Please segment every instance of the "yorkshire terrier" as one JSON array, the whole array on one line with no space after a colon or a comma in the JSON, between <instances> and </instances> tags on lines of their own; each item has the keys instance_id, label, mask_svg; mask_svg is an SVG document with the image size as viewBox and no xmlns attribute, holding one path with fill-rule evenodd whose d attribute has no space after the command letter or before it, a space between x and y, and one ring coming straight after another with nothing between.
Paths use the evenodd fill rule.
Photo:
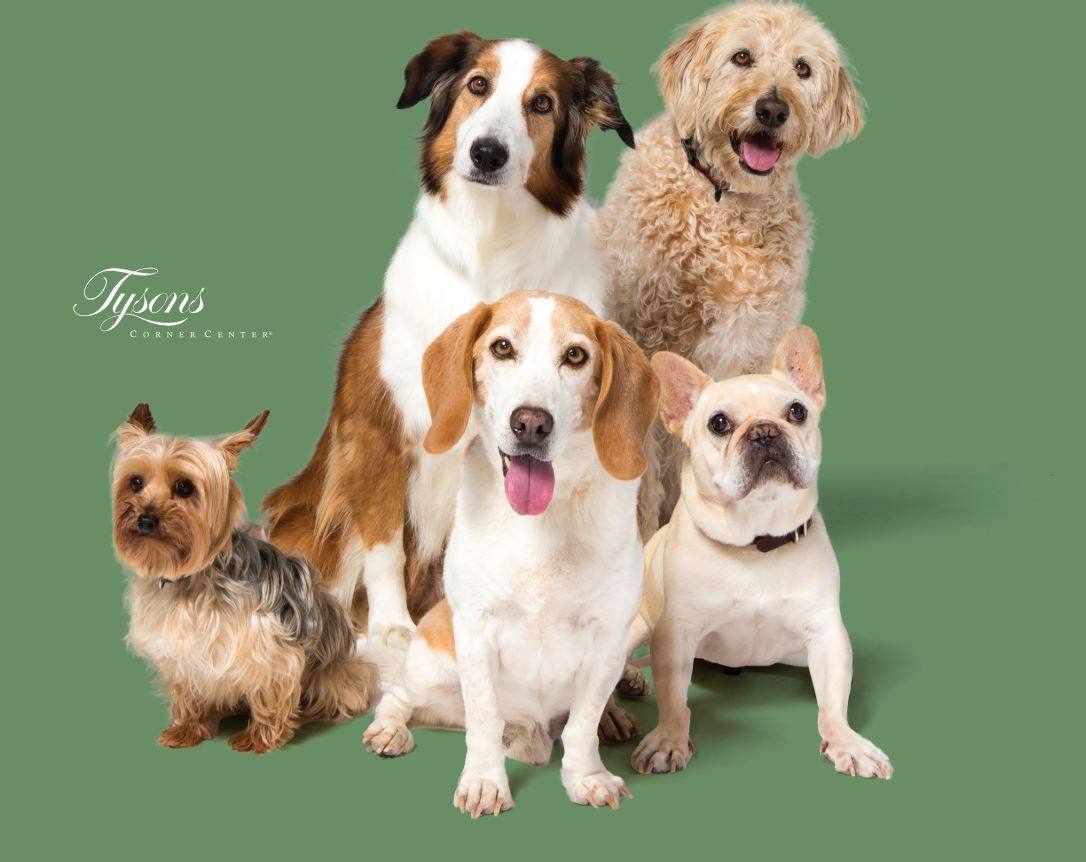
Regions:
<instances>
[{"instance_id":1,"label":"yorkshire terrier","mask_svg":"<svg viewBox=\"0 0 1086 862\"><path fill-rule=\"evenodd\" d=\"M158 433L148 405L140 403L116 433L117 451L113 474L114 543L119 560L134 572L126 595L131 616L128 645L155 668L170 702L171 724L158 738L161 745L172 748L192 747L214 736L221 716L248 711L249 725L228 740L233 750L265 753L284 745L301 723L311 720L340 721L366 712L377 687L377 668L355 655L355 634L342 608L321 585L319 573L302 560L282 553L244 520L243 494L231 475L243 450L251 446L267 422L266 410L236 433L216 440L188 439Z\"/></svg>"}]
</instances>

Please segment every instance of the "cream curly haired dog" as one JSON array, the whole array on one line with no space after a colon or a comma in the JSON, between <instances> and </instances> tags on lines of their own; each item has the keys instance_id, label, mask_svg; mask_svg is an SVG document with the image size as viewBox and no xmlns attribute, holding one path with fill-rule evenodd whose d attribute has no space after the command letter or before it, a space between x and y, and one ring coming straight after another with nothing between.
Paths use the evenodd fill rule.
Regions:
<instances>
[{"instance_id":1,"label":"cream curly haired dog","mask_svg":"<svg viewBox=\"0 0 1086 862\"><path fill-rule=\"evenodd\" d=\"M805 203L800 193L795 168L804 152L817 156L858 134L863 124L860 98L851 81L843 54L832 34L805 8L785 3L741 2L710 13L667 49L656 66L666 111L637 134L637 149L626 155L599 216L599 243L609 274L609 314L632 334L647 354L666 349L689 359L715 379L766 371L783 334L801 320L811 237ZM641 514L643 536L649 536L668 518L677 498L681 448L657 425L643 487Z\"/></svg>"}]
</instances>

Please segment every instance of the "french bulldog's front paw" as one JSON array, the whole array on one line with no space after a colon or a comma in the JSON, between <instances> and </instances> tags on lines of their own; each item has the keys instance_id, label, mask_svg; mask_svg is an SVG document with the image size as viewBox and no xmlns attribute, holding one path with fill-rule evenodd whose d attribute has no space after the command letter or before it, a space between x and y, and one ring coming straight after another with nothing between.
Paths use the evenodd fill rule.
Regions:
<instances>
[{"instance_id":1,"label":"french bulldog's front paw","mask_svg":"<svg viewBox=\"0 0 1086 862\"><path fill-rule=\"evenodd\" d=\"M571 801L580 805L588 805L594 808L606 806L618 810L622 797L632 800L633 796L621 778L606 771L599 771L585 775L573 776L562 770L563 784Z\"/></svg>"},{"instance_id":2,"label":"french bulldog's front paw","mask_svg":"<svg viewBox=\"0 0 1086 862\"><path fill-rule=\"evenodd\" d=\"M364 732L362 741L369 752L385 757L397 757L411 752L415 746L412 734L407 726L401 722L385 719L375 719Z\"/></svg>"},{"instance_id":3,"label":"french bulldog's front paw","mask_svg":"<svg viewBox=\"0 0 1086 862\"><path fill-rule=\"evenodd\" d=\"M500 815L503 811L512 810L514 804L505 775L490 777L463 775L454 795L453 805L462 813L470 814L471 818L475 819L485 814Z\"/></svg>"},{"instance_id":4,"label":"french bulldog's front paw","mask_svg":"<svg viewBox=\"0 0 1086 862\"><path fill-rule=\"evenodd\" d=\"M687 733L673 732L658 726L640 743L631 756L631 765L637 771L644 774L659 773L670 773L683 770L694 755L694 746Z\"/></svg>"},{"instance_id":5,"label":"french bulldog's front paw","mask_svg":"<svg viewBox=\"0 0 1086 862\"><path fill-rule=\"evenodd\" d=\"M640 735L641 729L636 717L613 702L608 703L601 717L598 728L598 739L605 744L623 743Z\"/></svg>"},{"instance_id":6,"label":"french bulldog's front paw","mask_svg":"<svg viewBox=\"0 0 1086 862\"><path fill-rule=\"evenodd\" d=\"M409 620L399 623L373 625L369 627L368 638L375 645L403 651L406 651L414 635L416 628Z\"/></svg>"},{"instance_id":7,"label":"french bulldog's front paw","mask_svg":"<svg viewBox=\"0 0 1086 862\"><path fill-rule=\"evenodd\" d=\"M824 739L820 746L820 753L825 756L839 773L866 778L874 777L888 779L892 778L893 768L887 755L870 741L851 730L847 730Z\"/></svg>"}]
</instances>

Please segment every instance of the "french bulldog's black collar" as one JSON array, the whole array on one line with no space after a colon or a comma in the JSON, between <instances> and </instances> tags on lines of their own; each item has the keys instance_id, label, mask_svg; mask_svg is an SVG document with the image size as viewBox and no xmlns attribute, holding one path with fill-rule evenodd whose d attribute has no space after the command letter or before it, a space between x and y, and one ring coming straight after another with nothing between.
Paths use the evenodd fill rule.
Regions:
<instances>
[{"instance_id":1,"label":"french bulldog's black collar","mask_svg":"<svg viewBox=\"0 0 1086 862\"><path fill-rule=\"evenodd\" d=\"M699 160L693 137L681 139L682 145L689 163L692 167L704 176L713 185L715 192L715 200L719 202L724 192L729 191L730 187L726 181L717 179L709 168Z\"/></svg>"},{"instance_id":2,"label":"french bulldog's black collar","mask_svg":"<svg viewBox=\"0 0 1086 862\"><path fill-rule=\"evenodd\" d=\"M812 523L813 517L791 532L778 536L765 535L757 536L751 544L763 553L767 553L784 545L798 542L800 538L806 535Z\"/></svg>"}]
</instances>

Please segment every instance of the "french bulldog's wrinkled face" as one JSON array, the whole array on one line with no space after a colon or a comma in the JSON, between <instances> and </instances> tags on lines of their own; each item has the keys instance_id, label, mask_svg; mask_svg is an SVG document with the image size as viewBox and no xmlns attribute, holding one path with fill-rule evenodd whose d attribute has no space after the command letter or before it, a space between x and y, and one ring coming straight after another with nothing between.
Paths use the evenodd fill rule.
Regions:
<instances>
[{"instance_id":1,"label":"french bulldog's wrinkled face","mask_svg":"<svg viewBox=\"0 0 1086 862\"><path fill-rule=\"evenodd\" d=\"M681 437L690 449L693 471L701 496L730 504L744 500L758 488L804 491L815 485L821 456L821 440L818 423L826 398L817 338L808 327L797 327L787 334L778 349L772 373L742 376L715 383L689 362L671 353L656 354L651 361L662 383L661 414L667 429Z\"/></svg>"}]
</instances>

